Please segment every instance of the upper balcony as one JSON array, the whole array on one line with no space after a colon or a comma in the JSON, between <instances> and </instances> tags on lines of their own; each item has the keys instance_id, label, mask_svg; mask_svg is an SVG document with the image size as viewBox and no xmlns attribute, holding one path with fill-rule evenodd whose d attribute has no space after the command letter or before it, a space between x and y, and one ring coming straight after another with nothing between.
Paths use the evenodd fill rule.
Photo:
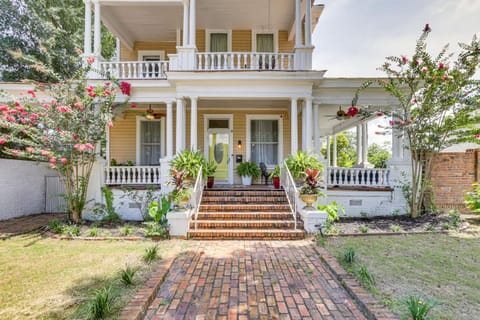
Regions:
<instances>
[{"instance_id":1,"label":"upper balcony","mask_svg":"<svg viewBox=\"0 0 480 320\"><path fill-rule=\"evenodd\" d=\"M89 56L93 55L102 60L98 53L100 49L100 19L119 40L117 48L119 60L99 63L101 71L123 79L166 79L167 71L300 71L311 70L313 47L311 43L311 35L323 10L323 6L313 5L313 0L145 0L141 1L123 0L92 0L93 5L86 0L85 21L85 54ZM94 8L94 48L90 46L92 34L91 26L92 10Z\"/></svg>"}]
</instances>

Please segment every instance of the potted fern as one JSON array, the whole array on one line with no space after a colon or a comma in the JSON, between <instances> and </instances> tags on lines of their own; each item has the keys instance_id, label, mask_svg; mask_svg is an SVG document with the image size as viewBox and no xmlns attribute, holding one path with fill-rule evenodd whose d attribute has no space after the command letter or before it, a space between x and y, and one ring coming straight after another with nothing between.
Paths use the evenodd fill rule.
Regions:
<instances>
[{"instance_id":1,"label":"potted fern","mask_svg":"<svg viewBox=\"0 0 480 320\"><path fill-rule=\"evenodd\" d=\"M246 186L247 186L251 185L252 181L252 177L255 178L259 177L260 173L260 170L258 166L255 162L243 162L238 165L236 169L237 174L242 177L242 184Z\"/></svg>"},{"instance_id":2,"label":"potted fern","mask_svg":"<svg viewBox=\"0 0 480 320\"><path fill-rule=\"evenodd\" d=\"M323 165L318 159L316 155L304 152L300 150L295 154L289 156L286 160L286 165L294 178L297 185L301 185L303 182L305 176L305 172L308 168L321 171L323 170Z\"/></svg>"},{"instance_id":3,"label":"potted fern","mask_svg":"<svg viewBox=\"0 0 480 320\"><path fill-rule=\"evenodd\" d=\"M271 172L269 176L271 178L275 189L280 189L280 167L277 165L274 170L274 171Z\"/></svg>"},{"instance_id":4,"label":"potted fern","mask_svg":"<svg viewBox=\"0 0 480 320\"><path fill-rule=\"evenodd\" d=\"M185 183L192 185L194 182L199 171L201 167L205 168L206 164L206 160L202 153L188 150L184 150L172 159L170 163L171 167L179 171L184 172L184 179Z\"/></svg>"},{"instance_id":5,"label":"potted fern","mask_svg":"<svg viewBox=\"0 0 480 320\"><path fill-rule=\"evenodd\" d=\"M214 182L214 175L216 171L217 167L217 166L214 161L210 161L205 165L204 170L204 176L208 177L207 178L207 188L213 188Z\"/></svg>"}]
</instances>

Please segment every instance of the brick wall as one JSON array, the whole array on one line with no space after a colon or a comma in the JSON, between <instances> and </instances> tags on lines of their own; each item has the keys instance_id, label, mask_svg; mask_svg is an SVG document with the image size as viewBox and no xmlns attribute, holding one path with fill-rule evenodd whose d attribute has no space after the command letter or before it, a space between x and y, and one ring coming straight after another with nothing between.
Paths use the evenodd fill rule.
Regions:
<instances>
[{"instance_id":1,"label":"brick wall","mask_svg":"<svg viewBox=\"0 0 480 320\"><path fill-rule=\"evenodd\" d=\"M478 182L480 177L480 148L463 152L441 153L436 156L434 162L434 166L432 176L432 183L435 194L435 202L438 207L444 209L465 209L464 202L464 197L465 191L469 190L474 182Z\"/></svg>"}]
</instances>

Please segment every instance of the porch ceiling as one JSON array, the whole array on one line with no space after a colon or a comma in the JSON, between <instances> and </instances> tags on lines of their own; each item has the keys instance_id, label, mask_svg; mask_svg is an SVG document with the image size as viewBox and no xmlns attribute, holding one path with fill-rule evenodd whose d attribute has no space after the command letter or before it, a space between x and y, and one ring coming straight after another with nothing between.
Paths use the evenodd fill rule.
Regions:
<instances>
[{"instance_id":1,"label":"porch ceiling","mask_svg":"<svg viewBox=\"0 0 480 320\"><path fill-rule=\"evenodd\" d=\"M131 42L140 41L152 42L157 41L176 41L176 30L183 27L183 2L178 0L162 1L124 1L102 0L102 19L112 32L118 36ZM266 30L270 29L277 30L290 30L295 18L294 0L203 0L197 2L197 29L235 29L240 30L251 29ZM322 11L315 10L319 16ZM312 22L316 24L317 16Z\"/></svg>"}]
</instances>

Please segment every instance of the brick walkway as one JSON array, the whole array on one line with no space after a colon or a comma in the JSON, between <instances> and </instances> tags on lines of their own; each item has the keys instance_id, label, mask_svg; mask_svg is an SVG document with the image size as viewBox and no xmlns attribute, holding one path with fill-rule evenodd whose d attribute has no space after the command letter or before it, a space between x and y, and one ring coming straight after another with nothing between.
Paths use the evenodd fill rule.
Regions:
<instances>
[{"instance_id":1,"label":"brick walkway","mask_svg":"<svg viewBox=\"0 0 480 320\"><path fill-rule=\"evenodd\" d=\"M48 224L49 221L57 219L58 220L63 220L67 218L66 214L38 214L34 215L26 216L7 220L0 221L0 238L5 238L13 236L17 234L29 232L39 228Z\"/></svg>"},{"instance_id":2,"label":"brick walkway","mask_svg":"<svg viewBox=\"0 0 480 320\"><path fill-rule=\"evenodd\" d=\"M199 242L194 244L195 248L180 255L173 264L155 299L148 309L145 319L361 319L365 319L348 294L327 270L314 250L310 241L223 241Z\"/></svg>"}]
</instances>

